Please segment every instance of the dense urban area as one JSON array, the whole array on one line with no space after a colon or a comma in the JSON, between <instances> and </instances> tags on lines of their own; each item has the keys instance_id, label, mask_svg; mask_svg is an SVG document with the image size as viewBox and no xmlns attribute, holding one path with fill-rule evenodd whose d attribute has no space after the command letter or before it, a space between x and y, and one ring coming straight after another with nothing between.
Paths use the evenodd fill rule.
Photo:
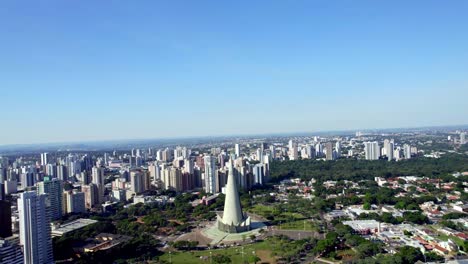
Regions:
<instances>
[{"instance_id":1,"label":"dense urban area","mask_svg":"<svg viewBox=\"0 0 468 264\"><path fill-rule=\"evenodd\" d=\"M49 146L0 150L0 263L293 263L460 263L468 258L468 148L465 129L432 129L372 131L313 135L210 138L153 142L131 142L126 144Z\"/></svg>"}]
</instances>

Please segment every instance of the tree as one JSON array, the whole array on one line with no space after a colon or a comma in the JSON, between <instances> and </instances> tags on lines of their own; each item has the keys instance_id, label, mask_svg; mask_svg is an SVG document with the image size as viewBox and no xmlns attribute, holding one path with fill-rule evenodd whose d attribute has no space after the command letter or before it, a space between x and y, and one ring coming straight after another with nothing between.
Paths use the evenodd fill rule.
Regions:
<instances>
[{"instance_id":1,"label":"tree","mask_svg":"<svg viewBox=\"0 0 468 264\"><path fill-rule=\"evenodd\" d=\"M371 204L367 202L363 204L363 209L366 210L370 210L371 208Z\"/></svg>"}]
</instances>

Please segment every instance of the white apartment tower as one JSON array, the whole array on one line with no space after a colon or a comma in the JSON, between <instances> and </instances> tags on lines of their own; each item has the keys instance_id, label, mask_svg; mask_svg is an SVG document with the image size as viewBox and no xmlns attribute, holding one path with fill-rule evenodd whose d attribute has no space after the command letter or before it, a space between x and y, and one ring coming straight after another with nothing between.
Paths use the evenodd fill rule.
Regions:
<instances>
[{"instance_id":1,"label":"white apartment tower","mask_svg":"<svg viewBox=\"0 0 468 264\"><path fill-rule=\"evenodd\" d=\"M216 193L216 172L217 174L216 167L216 161L215 157L211 156L206 156L204 157L205 169L205 191L208 193L212 193L212 194Z\"/></svg>"},{"instance_id":2,"label":"white apartment tower","mask_svg":"<svg viewBox=\"0 0 468 264\"><path fill-rule=\"evenodd\" d=\"M48 211L46 205L46 199L47 195L43 194L36 194L36 192L25 192L20 194L18 201L18 206L20 225L20 243L23 247L24 257L24 264L44 264L53 263L52 245L50 223L48 216L47 217Z\"/></svg>"}]
</instances>

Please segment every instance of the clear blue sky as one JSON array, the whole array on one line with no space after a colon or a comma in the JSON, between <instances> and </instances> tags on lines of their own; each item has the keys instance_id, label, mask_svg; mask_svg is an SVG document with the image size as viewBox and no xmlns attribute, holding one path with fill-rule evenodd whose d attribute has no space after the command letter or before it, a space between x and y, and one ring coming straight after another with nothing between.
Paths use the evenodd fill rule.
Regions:
<instances>
[{"instance_id":1,"label":"clear blue sky","mask_svg":"<svg viewBox=\"0 0 468 264\"><path fill-rule=\"evenodd\" d=\"M358 1L354 0L342 1L213 1L30 1L4 0L0 7L0 144L32 143L111 139L126 139L260 133L424 126L468 123L468 1Z\"/></svg>"}]
</instances>

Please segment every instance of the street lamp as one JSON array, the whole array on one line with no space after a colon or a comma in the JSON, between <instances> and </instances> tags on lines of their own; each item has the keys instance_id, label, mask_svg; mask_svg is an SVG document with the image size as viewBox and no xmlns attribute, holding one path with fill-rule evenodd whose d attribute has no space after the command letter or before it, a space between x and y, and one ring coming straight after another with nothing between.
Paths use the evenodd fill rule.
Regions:
<instances>
[{"instance_id":1,"label":"street lamp","mask_svg":"<svg viewBox=\"0 0 468 264\"><path fill-rule=\"evenodd\" d=\"M212 252L210 250L210 264L212 264Z\"/></svg>"}]
</instances>

